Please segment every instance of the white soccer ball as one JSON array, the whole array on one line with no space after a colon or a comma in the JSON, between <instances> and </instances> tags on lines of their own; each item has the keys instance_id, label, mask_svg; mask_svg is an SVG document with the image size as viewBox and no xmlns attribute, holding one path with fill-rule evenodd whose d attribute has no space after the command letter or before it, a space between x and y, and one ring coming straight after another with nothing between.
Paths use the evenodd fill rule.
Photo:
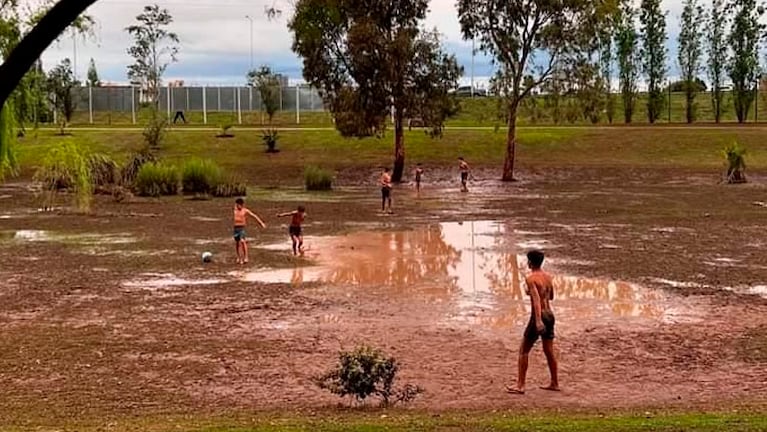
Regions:
<instances>
[{"instance_id":1,"label":"white soccer ball","mask_svg":"<svg viewBox=\"0 0 767 432\"><path fill-rule=\"evenodd\" d=\"M202 262L204 263L208 263L212 261L213 255L211 252L207 252L207 251L202 253Z\"/></svg>"}]
</instances>

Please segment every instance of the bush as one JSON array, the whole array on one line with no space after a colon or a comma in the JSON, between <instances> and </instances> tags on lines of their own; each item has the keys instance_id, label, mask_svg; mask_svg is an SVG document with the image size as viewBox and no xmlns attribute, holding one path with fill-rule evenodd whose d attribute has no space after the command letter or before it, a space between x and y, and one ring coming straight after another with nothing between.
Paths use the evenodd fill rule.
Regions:
<instances>
[{"instance_id":1,"label":"bush","mask_svg":"<svg viewBox=\"0 0 767 432\"><path fill-rule=\"evenodd\" d=\"M306 189L312 191L326 191L332 189L332 184L333 176L331 172L327 170L314 166L309 166L305 168L304 174Z\"/></svg>"},{"instance_id":2,"label":"bush","mask_svg":"<svg viewBox=\"0 0 767 432\"><path fill-rule=\"evenodd\" d=\"M264 144L267 148L267 153L276 153L280 151L276 147L278 142L279 136L277 131L273 129L270 129L263 132L262 137Z\"/></svg>"},{"instance_id":3,"label":"bush","mask_svg":"<svg viewBox=\"0 0 767 432\"><path fill-rule=\"evenodd\" d=\"M90 158L80 146L70 141L65 141L52 149L47 153L34 176L35 180L41 183L44 194L44 208L51 208L58 190L67 189L74 191L74 204L78 210L85 212L89 211L93 193L93 186L89 162Z\"/></svg>"},{"instance_id":4,"label":"bush","mask_svg":"<svg viewBox=\"0 0 767 432\"><path fill-rule=\"evenodd\" d=\"M726 182L731 184L738 183L746 183L745 171L746 167L745 160L746 149L741 146L737 141L736 141L724 148L723 155L725 156L727 165Z\"/></svg>"},{"instance_id":5,"label":"bush","mask_svg":"<svg viewBox=\"0 0 767 432\"><path fill-rule=\"evenodd\" d=\"M121 174L121 178L122 184L128 187L132 186L141 168L148 163L155 162L156 159L149 149L145 149L136 153L131 156L123 167Z\"/></svg>"},{"instance_id":6,"label":"bush","mask_svg":"<svg viewBox=\"0 0 767 432\"><path fill-rule=\"evenodd\" d=\"M233 177L229 177L224 179L217 184L212 192L212 196L225 198L247 196L247 187L245 182Z\"/></svg>"},{"instance_id":7,"label":"bush","mask_svg":"<svg viewBox=\"0 0 767 432\"><path fill-rule=\"evenodd\" d=\"M164 116L153 109L150 119L143 132L144 139L149 149L156 150L160 148L165 135L166 128L168 123Z\"/></svg>"},{"instance_id":8,"label":"bush","mask_svg":"<svg viewBox=\"0 0 767 432\"><path fill-rule=\"evenodd\" d=\"M92 184L96 190L108 188L108 187L117 183L117 176L118 167L114 160L107 156L102 154L92 154L88 160L88 165Z\"/></svg>"},{"instance_id":9,"label":"bush","mask_svg":"<svg viewBox=\"0 0 767 432\"><path fill-rule=\"evenodd\" d=\"M143 196L151 196L156 197L164 195L175 195L179 193L180 178L179 171L175 166L158 163L147 163L142 166L138 172L135 182L135 188L138 195Z\"/></svg>"},{"instance_id":10,"label":"bush","mask_svg":"<svg viewBox=\"0 0 767 432\"><path fill-rule=\"evenodd\" d=\"M232 127L231 123L218 126L220 127L220 131L219 132L216 136L218 138L233 138L234 136L230 131Z\"/></svg>"},{"instance_id":11,"label":"bush","mask_svg":"<svg viewBox=\"0 0 767 432\"><path fill-rule=\"evenodd\" d=\"M409 384L399 389L394 388L395 379L399 369L399 365L393 357L387 357L379 350L366 346L362 346L350 352L339 352L339 362L336 367L315 380L320 388L328 390L332 393L342 397L353 396L359 401L363 401L371 396L381 397L381 405L388 406L399 402L408 403L424 391L422 388Z\"/></svg>"},{"instance_id":12,"label":"bush","mask_svg":"<svg viewBox=\"0 0 767 432\"><path fill-rule=\"evenodd\" d=\"M192 159L184 162L181 171L183 193L206 194L212 194L221 181L222 177L222 170L213 160Z\"/></svg>"}]
</instances>

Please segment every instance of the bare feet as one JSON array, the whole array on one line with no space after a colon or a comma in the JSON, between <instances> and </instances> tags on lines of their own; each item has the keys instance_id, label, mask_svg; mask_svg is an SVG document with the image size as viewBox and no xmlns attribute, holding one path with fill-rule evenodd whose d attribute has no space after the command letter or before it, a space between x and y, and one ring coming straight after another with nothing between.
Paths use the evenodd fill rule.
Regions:
<instances>
[{"instance_id":1,"label":"bare feet","mask_svg":"<svg viewBox=\"0 0 767 432\"><path fill-rule=\"evenodd\" d=\"M525 394L525 390L524 389L520 389L512 386L506 386L506 392L510 394L517 395L523 395Z\"/></svg>"},{"instance_id":2,"label":"bare feet","mask_svg":"<svg viewBox=\"0 0 767 432\"><path fill-rule=\"evenodd\" d=\"M552 385L554 384L547 386L541 386L540 388L543 390L549 391L560 392L561 391L558 385Z\"/></svg>"}]
</instances>

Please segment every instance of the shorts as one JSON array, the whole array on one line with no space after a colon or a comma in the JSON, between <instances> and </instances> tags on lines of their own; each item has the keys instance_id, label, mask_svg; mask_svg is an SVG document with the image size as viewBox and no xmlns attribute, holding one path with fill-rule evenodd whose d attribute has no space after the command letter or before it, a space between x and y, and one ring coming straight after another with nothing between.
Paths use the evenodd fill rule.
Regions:
<instances>
[{"instance_id":1,"label":"shorts","mask_svg":"<svg viewBox=\"0 0 767 432\"><path fill-rule=\"evenodd\" d=\"M468 178L468 172L462 172L461 174L461 178L462 182L466 182Z\"/></svg>"},{"instance_id":2,"label":"shorts","mask_svg":"<svg viewBox=\"0 0 767 432\"><path fill-rule=\"evenodd\" d=\"M385 187L381 189L382 197L384 199L390 198L391 194L391 189Z\"/></svg>"},{"instance_id":3,"label":"shorts","mask_svg":"<svg viewBox=\"0 0 767 432\"><path fill-rule=\"evenodd\" d=\"M301 236L302 234L302 227L300 226L295 226L291 225L289 228L289 235L292 236Z\"/></svg>"},{"instance_id":4,"label":"shorts","mask_svg":"<svg viewBox=\"0 0 767 432\"><path fill-rule=\"evenodd\" d=\"M529 341L533 342L537 341L539 337L544 340L553 340L555 337L554 327L555 329L555 318L553 314L549 312L542 312L541 316L544 326L543 332L539 334L536 328L535 321L532 316L524 332L524 338Z\"/></svg>"},{"instance_id":5,"label":"shorts","mask_svg":"<svg viewBox=\"0 0 767 432\"><path fill-rule=\"evenodd\" d=\"M245 227L243 226L235 226L233 232L233 236L235 241L238 242L242 241L246 239Z\"/></svg>"},{"instance_id":6,"label":"shorts","mask_svg":"<svg viewBox=\"0 0 767 432\"><path fill-rule=\"evenodd\" d=\"M415 178L415 182L417 183L421 183L421 178L420 176L416 176Z\"/></svg>"}]
</instances>

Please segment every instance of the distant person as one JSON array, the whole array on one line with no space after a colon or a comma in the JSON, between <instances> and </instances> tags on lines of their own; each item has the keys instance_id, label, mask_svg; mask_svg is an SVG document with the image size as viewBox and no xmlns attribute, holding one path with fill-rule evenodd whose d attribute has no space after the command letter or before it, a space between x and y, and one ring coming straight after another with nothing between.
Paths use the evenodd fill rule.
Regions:
<instances>
[{"instance_id":1,"label":"distant person","mask_svg":"<svg viewBox=\"0 0 767 432\"><path fill-rule=\"evenodd\" d=\"M544 259L544 252L534 250L527 253L528 265L532 273L526 277L526 293L530 296L532 309L530 319L524 332L522 342L519 350L517 382L515 386L507 386L507 391L512 394L525 394L525 387L529 353L540 336L542 340L543 349L548 365L551 377L550 384L542 389L552 391L559 391L558 374L558 365L554 350L555 326L555 318L550 303L554 298L554 289L552 279L550 275L541 270Z\"/></svg>"},{"instance_id":2,"label":"distant person","mask_svg":"<svg viewBox=\"0 0 767 432\"><path fill-rule=\"evenodd\" d=\"M242 198L238 198L235 202L234 213L234 224L233 235L235 242L237 257L237 264L248 264L248 250L245 229L247 222L247 217L250 216L256 220L262 228L266 228L266 226L259 216L244 207L244 201Z\"/></svg>"},{"instance_id":3,"label":"distant person","mask_svg":"<svg viewBox=\"0 0 767 432\"><path fill-rule=\"evenodd\" d=\"M185 124L187 123L185 116L183 111L179 110L180 111L176 111L173 121L173 124L176 124L179 119Z\"/></svg>"},{"instance_id":4,"label":"distant person","mask_svg":"<svg viewBox=\"0 0 767 432\"><path fill-rule=\"evenodd\" d=\"M469 178L470 170L469 164L467 163L463 157L459 157L459 168L461 180L461 192L468 192L467 182Z\"/></svg>"},{"instance_id":5,"label":"distant person","mask_svg":"<svg viewBox=\"0 0 767 432\"><path fill-rule=\"evenodd\" d=\"M379 183L381 187L382 201L382 212L386 212L388 203L388 212L392 214L392 200L391 196L392 188L392 182L391 177L390 170L387 166L383 171L380 177Z\"/></svg>"},{"instance_id":6,"label":"distant person","mask_svg":"<svg viewBox=\"0 0 767 432\"><path fill-rule=\"evenodd\" d=\"M281 213L276 216L281 217L291 217L291 222L289 228L289 235L292 241L292 250L294 255L303 254L304 253L303 244L303 240L302 225L306 217L305 206L298 206L297 209L291 212Z\"/></svg>"},{"instance_id":7,"label":"distant person","mask_svg":"<svg viewBox=\"0 0 767 432\"><path fill-rule=\"evenodd\" d=\"M417 191L420 192L421 188L422 174L423 176L424 171L421 165L421 163L418 163L414 173L416 188Z\"/></svg>"}]
</instances>

